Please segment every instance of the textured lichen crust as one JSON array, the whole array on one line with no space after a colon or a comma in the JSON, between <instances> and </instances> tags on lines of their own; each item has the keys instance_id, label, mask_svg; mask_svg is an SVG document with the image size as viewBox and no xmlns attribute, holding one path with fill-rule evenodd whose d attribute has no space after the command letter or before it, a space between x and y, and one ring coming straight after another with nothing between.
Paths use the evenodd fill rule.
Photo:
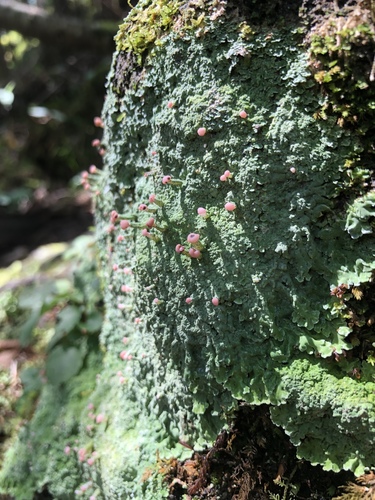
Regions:
<instances>
[{"instance_id":1,"label":"textured lichen crust","mask_svg":"<svg viewBox=\"0 0 375 500\"><path fill-rule=\"evenodd\" d=\"M373 195L368 194L344 207L337 202L345 180L345 164L361 147L355 135L336 124L335 118L316 119L323 98L318 92L297 29L285 28L245 30L243 23L228 20L223 10L219 16L205 16L203 31L173 29L143 56L143 69L128 66L125 76L119 70L130 51L117 53L104 111L105 124L106 167L97 202L98 234L103 250L103 266L110 289L107 295L108 323L102 340L112 354L119 356L121 331L140 318L129 345L133 358L129 385L137 378L138 404L150 397L150 405L141 410L141 415L154 415L172 441L181 438L194 444L213 437L225 422L225 415L240 399L252 404L268 403L274 406L273 420L287 430L303 457L332 469L349 468L357 472L374 463L374 374L371 364L354 354L342 296L331 291L345 282L349 295L352 285L371 284L374 248L372 233ZM113 209L132 225L123 231L118 222L110 228L110 214ZM112 265L132 268L131 276L114 271ZM199 245L187 236L199 233ZM360 277L360 266L367 268L367 275ZM121 295L122 285L132 289ZM148 200L154 194L159 205Z\"/></svg>"}]
</instances>

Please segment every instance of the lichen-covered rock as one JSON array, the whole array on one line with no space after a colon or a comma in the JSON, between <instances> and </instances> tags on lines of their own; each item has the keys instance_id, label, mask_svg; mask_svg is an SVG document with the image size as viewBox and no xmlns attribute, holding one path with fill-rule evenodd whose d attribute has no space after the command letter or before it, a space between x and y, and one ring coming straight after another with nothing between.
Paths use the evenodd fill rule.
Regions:
<instances>
[{"instance_id":1,"label":"lichen-covered rock","mask_svg":"<svg viewBox=\"0 0 375 500\"><path fill-rule=\"evenodd\" d=\"M183 456L188 452L179 442L183 441L197 447L212 441L227 423L227 416L241 401L251 405L270 404L273 421L287 431L300 456L331 470L348 469L358 474L375 463L374 343L374 201L368 180L369 170L358 164L364 149L363 133L337 122L337 115L327 113L328 93L322 94L311 70L312 63L297 19L259 28L225 1L173 2L141 0L120 29L103 113L105 169L91 184L96 195L97 238L99 243L107 312L101 339L106 359L91 400L104 419L87 445L98 452L97 480L103 498L163 499L166 495L156 471L156 457ZM85 447L83 430L80 444Z\"/></svg>"}]
</instances>

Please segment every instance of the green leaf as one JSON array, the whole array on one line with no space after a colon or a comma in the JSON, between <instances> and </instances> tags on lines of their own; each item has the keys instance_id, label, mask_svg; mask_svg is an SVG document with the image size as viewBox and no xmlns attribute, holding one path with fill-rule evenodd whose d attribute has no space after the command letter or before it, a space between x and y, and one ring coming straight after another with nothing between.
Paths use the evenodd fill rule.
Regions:
<instances>
[{"instance_id":1,"label":"green leaf","mask_svg":"<svg viewBox=\"0 0 375 500\"><path fill-rule=\"evenodd\" d=\"M33 366L22 370L20 376L24 393L26 392L39 391L42 386L42 381L40 375L40 368Z\"/></svg>"},{"instance_id":2,"label":"green leaf","mask_svg":"<svg viewBox=\"0 0 375 500\"><path fill-rule=\"evenodd\" d=\"M55 286L54 282L50 281L31 288L27 288L20 294L19 299L19 307L26 309L31 309L40 310L43 305L48 304L53 300L55 292Z\"/></svg>"},{"instance_id":3,"label":"green leaf","mask_svg":"<svg viewBox=\"0 0 375 500\"><path fill-rule=\"evenodd\" d=\"M58 346L52 350L47 359L46 364L46 374L50 383L54 385L58 385L67 381L79 372L83 363L83 354L79 349L72 347L65 349L61 346Z\"/></svg>"},{"instance_id":4,"label":"green leaf","mask_svg":"<svg viewBox=\"0 0 375 500\"><path fill-rule=\"evenodd\" d=\"M32 337L33 331L39 321L41 315L41 311L40 307L37 309L33 310L31 314L27 320L20 328L18 334L21 346L25 347L30 344Z\"/></svg>"},{"instance_id":5,"label":"green leaf","mask_svg":"<svg viewBox=\"0 0 375 500\"><path fill-rule=\"evenodd\" d=\"M102 314L96 311L92 313L91 313L83 324L82 327L86 329L89 333L94 333L100 331L102 323L103 317L102 319Z\"/></svg>"},{"instance_id":6,"label":"green leaf","mask_svg":"<svg viewBox=\"0 0 375 500\"><path fill-rule=\"evenodd\" d=\"M50 341L48 345L48 350L50 350L67 334L73 330L78 323L81 317L81 312L79 308L75 306L67 306L59 313L58 318L58 323L55 329L55 333Z\"/></svg>"},{"instance_id":7,"label":"green leaf","mask_svg":"<svg viewBox=\"0 0 375 500\"><path fill-rule=\"evenodd\" d=\"M75 306L69 305L60 312L58 316L58 323L56 327L56 334L62 334L70 332L78 323L81 317L81 312L79 308Z\"/></svg>"}]
</instances>

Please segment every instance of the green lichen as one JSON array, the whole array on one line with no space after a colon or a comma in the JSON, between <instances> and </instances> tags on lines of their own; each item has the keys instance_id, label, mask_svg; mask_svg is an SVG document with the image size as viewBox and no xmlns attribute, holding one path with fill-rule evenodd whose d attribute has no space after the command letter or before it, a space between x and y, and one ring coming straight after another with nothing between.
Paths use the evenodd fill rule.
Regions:
<instances>
[{"instance_id":1,"label":"green lichen","mask_svg":"<svg viewBox=\"0 0 375 500\"><path fill-rule=\"evenodd\" d=\"M71 495L84 479L89 480L89 471L80 468L74 448L77 444L82 417L80 416L86 411L87 399L95 386L95 375L100 365L100 359L98 355L91 354L86 363L86 370L79 375L71 379L65 387L58 390L52 385L45 388L39 401L37 410L31 422L22 429L17 440L6 456L4 466L1 471L0 478L1 491L5 491L20 500L30 500L34 498L34 493L43 491L46 485L55 498L66 498L67 492ZM68 454L64 453L65 446L70 446L72 451Z\"/></svg>"},{"instance_id":2,"label":"green lichen","mask_svg":"<svg viewBox=\"0 0 375 500\"><path fill-rule=\"evenodd\" d=\"M128 90L118 106L116 96L108 95L104 114L107 123L108 173L101 188L108 191L105 199L98 198L98 232L103 249L114 243L111 260L133 268L133 295L123 300L133 310L110 317L110 330L116 332L124 324L138 315L143 321L134 349L138 351L139 345L166 364L168 372L155 370L155 382L171 408L166 414L160 410L165 427L175 426L177 411L191 427L179 422L179 433L193 441L211 440L225 422L225 415L240 399L252 404L266 403L287 408L298 405L289 379L294 377L296 360L303 356L325 384L344 395L361 384L343 360L335 358L353 349L344 312L335 307L330 288L339 284L343 270L353 273L359 259L374 270L373 241L367 237L354 241L344 229L346 213L336 205L337 187L346 182L347 163L360 146L355 134L337 125L334 117L318 122L313 116L322 103L309 70L309 59L300 46L298 30L259 31L246 41L236 26L218 23L201 39L170 33L147 61L147 71L135 90ZM358 462L351 461L353 442L347 438L356 412L339 422L327 396L321 412L318 405L319 386L305 391L302 384L296 392L308 404L304 418L317 411L318 420L335 417L325 430L317 426L304 436L303 447L298 444L301 455L328 468L351 468L358 472L373 461L371 426L363 420L362 435L368 438ZM167 228L158 244L141 236L139 230L129 231L125 248L105 235L109 211L115 209L122 213L132 208L140 223L148 218L137 211L138 203L145 203L152 192L165 203L156 213L156 221ZM202 259L196 260L175 252L176 243L187 245L187 234L198 231L203 245ZM107 304L116 303L120 282L108 264L107 278L114 285L107 298ZM182 187L161 184L161 178L165 175L184 180ZM332 428L338 428L340 452L332 448ZM179 389L170 387L164 379L165 373L173 373ZM375 386L370 375L363 397L364 402ZM226 201L235 201L237 208L232 214L223 209ZM218 178L228 168L234 176L223 183ZM298 434L302 422L291 418L290 427ZM197 207L205 207L210 218L198 217ZM114 339L103 335L103 342L112 348ZM204 137L197 136L199 126L208 129ZM217 308L210 301L215 295L221 301ZM244 108L249 116L243 120L238 113ZM327 455L316 454L317 442ZM130 117L118 124L118 114ZM153 392L153 386L146 383L143 390ZM373 419L372 402L367 407ZM190 396L181 401L181 392ZM344 379L346 390L339 389ZM188 306L186 296L194 299Z\"/></svg>"},{"instance_id":3,"label":"green lichen","mask_svg":"<svg viewBox=\"0 0 375 500\"><path fill-rule=\"evenodd\" d=\"M287 402L271 409L272 417L275 423L282 426L290 437L292 443L297 446L299 458L309 457L313 464L323 464L325 469L339 471L341 468L354 471L358 474L362 473L364 463L371 464L373 459L373 442L369 437L369 430L373 428L375 420L374 407L375 400L373 381L353 380L348 377L343 376L333 367L322 368L317 360L299 359L283 370L283 383L287 386L289 395ZM338 444L345 433L345 446ZM325 435L324 446L319 438L320 433Z\"/></svg>"},{"instance_id":4,"label":"green lichen","mask_svg":"<svg viewBox=\"0 0 375 500\"><path fill-rule=\"evenodd\" d=\"M353 204L349 207L345 229L355 240L363 235L373 233L374 220L375 214L375 192L371 192L355 200Z\"/></svg>"}]
</instances>

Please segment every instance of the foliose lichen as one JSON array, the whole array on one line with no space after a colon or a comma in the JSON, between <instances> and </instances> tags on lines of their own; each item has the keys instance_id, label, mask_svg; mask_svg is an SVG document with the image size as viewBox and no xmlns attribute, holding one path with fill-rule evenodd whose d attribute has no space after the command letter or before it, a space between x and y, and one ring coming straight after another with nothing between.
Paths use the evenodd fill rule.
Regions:
<instances>
[{"instance_id":1,"label":"foliose lichen","mask_svg":"<svg viewBox=\"0 0 375 500\"><path fill-rule=\"evenodd\" d=\"M184 392L190 396L191 406L184 406L176 390L171 398L186 423L178 431L193 440L211 439L225 422L225 414L240 400L253 404L267 403L275 406L274 421L281 424L281 408L297 407L296 393L307 406L300 419L310 421L310 412L317 412L319 422L331 419L333 410L328 396L320 409L318 383L307 391L302 383L295 393L290 382L300 363L313 367L322 381L342 395L342 400L362 383L364 392L357 405L369 398L375 385L366 358L352 360L349 368L345 355L353 349L346 317L330 291L354 272L359 260L374 270L372 235L366 233L354 241L344 224L357 209L337 206L338 187L347 186L347 163L362 146L357 134L337 123L335 116L316 117L324 98L319 92L310 70L310 59L303 47L299 29L259 30L246 40L236 25L222 16L206 23L204 36L169 31L158 45L149 50L141 80L120 96L109 93L105 109L108 176L102 186L107 195L98 199L98 231L105 249L112 244L111 260L133 268L132 297L125 299L133 311L122 313L125 322L136 315L143 319L139 342L146 342L174 374ZM311 427L303 436L303 445L294 440L303 456L328 468L351 468L358 472L373 461L371 427L373 409L368 401L369 421L361 420L367 441L359 452L358 461L352 460L352 442L345 440L359 410L355 409L338 423L335 409L335 419L324 429ZM152 193L164 203L152 216L165 231L149 230L158 235L158 244L141 234L140 229L128 229L125 246L105 235L110 211L135 214L141 227L149 217L136 210L140 203L147 204ZM198 232L202 246L198 260L187 254L191 246L186 236ZM116 274L106 279L114 281L107 303L116 304L120 287ZM340 453L332 448L332 427L338 426L340 435ZM165 388L164 373L155 373L165 398L170 399L170 387ZM303 423L285 417L299 436ZM162 181L165 176L183 181L181 187ZM230 201L236 209L228 213L224 205ZM227 169L231 174L224 183L220 178ZM196 213L199 207L206 209L206 218ZM121 323L111 317L114 332ZM326 454L317 456L317 442ZM176 421L171 411L165 423ZM356 364L360 379L352 375ZM219 306L212 303L213 297L219 298ZM116 87L116 74L111 83ZM239 116L244 109L246 118Z\"/></svg>"}]
</instances>

